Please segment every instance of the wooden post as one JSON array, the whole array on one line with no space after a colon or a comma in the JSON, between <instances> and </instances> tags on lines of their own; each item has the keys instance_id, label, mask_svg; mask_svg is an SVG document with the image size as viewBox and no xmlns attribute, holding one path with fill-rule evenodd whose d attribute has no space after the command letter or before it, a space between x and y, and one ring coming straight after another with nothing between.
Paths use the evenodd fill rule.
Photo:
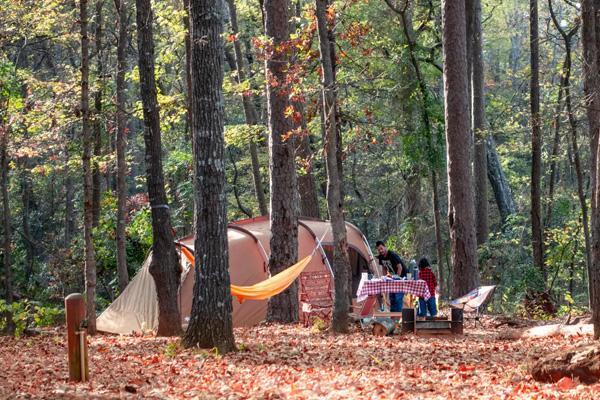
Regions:
<instances>
[{"instance_id":1,"label":"wooden post","mask_svg":"<svg viewBox=\"0 0 600 400\"><path fill-rule=\"evenodd\" d=\"M413 308L403 308L402 313L402 319L401 332L404 333L410 332L414 332L415 326L415 309Z\"/></svg>"},{"instance_id":2,"label":"wooden post","mask_svg":"<svg viewBox=\"0 0 600 400\"><path fill-rule=\"evenodd\" d=\"M73 293L65 298L65 309L66 315L67 337L69 376L69 380L84 382L88 380L89 376L86 328L81 326L86 316L84 296L79 293Z\"/></svg>"},{"instance_id":3,"label":"wooden post","mask_svg":"<svg viewBox=\"0 0 600 400\"><path fill-rule=\"evenodd\" d=\"M452 308L451 311L451 329L453 334L463 334L463 310L461 309Z\"/></svg>"}]
</instances>

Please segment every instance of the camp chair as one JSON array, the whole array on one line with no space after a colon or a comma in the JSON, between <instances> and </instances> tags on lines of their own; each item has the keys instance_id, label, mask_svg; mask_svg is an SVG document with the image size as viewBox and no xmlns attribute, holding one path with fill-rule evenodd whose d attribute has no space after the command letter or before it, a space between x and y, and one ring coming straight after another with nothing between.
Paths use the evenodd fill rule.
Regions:
<instances>
[{"instance_id":1,"label":"camp chair","mask_svg":"<svg viewBox=\"0 0 600 400\"><path fill-rule=\"evenodd\" d=\"M480 322L480 315L481 317L480 309L491 297L496 286L492 285L490 286L481 286L471 291L465 295L449 302L449 306L452 308L462 309L466 313L475 313L474 320Z\"/></svg>"},{"instance_id":2,"label":"camp chair","mask_svg":"<svg viewBox=\"0 0 600 400\"><path fill-rule=\"evenodd\" d=\"M301 314L301 320L305 326L309 326L312 321L316 316L326 321L330 320L332 316L333 301L332 286L332 278L330 272L310 272L310 273L300 273L300 292Z\"/></svg>"}]
</instances>

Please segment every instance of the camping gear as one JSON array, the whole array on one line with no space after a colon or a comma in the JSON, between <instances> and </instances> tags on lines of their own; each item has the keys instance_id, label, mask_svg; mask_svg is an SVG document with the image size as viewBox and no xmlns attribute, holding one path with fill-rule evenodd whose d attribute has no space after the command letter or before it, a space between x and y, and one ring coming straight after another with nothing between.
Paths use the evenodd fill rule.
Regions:
<instances>
[{"instance_id":1,"label":"camping gear","mask_svg":"<svg viewBox=\"0 0 600 400\"><path fill-rule=\"evenodd\" d=\"M458 298L450 301L449 305L453 310L456 309L468 313L475 313L475 315L472 319L479 321L481 316L480 309L489 299L492 295L496 286L491 284L490 286L481 286Z\"/></svg>"},{"instance_id":2,"label":"camping gear","mask_svg":"<svg viewBox=\"0 0 600 400\"><path fill-rule=\"evenodd\" d=\"M492 285L490 286L481 286L471 291L467 294L456 299L450 301L448 305L452 308L462 309L466 313L475 312L479 316L479 311L481 306L491 297L496 286Z\"/></svg>"},{"instance_id":3,"label":"camping gear","mask_svg":"<svg viewBox=\"0 0 600 400\"><path fill-rule=\"evenodd\" d=\"M270 248L269 244L271 235L269 218L264 216L228 223L229 264L230 283L238 287L259 287L270 278L268 267ZM99 331L123 334L150 331L158 326L158 307L155 283L148 269L153 254L150 254L137 274L123 292L97 319L97 327ZM302 259L316 252L300 274L326 273L332 275L331 261L333 252L333 238L330 222L311 218L298 218L298 258ZM181 261L182 272L179 293L179 304L183 326L187 325L191 311L195 276L189 257L186 257L186 251L193 256L194 240L193 235L177 240L176 244L182 254ZM366 240L358 228L347 221L346 226L353 281L353 286L358 284L362 271L369 264L372 269L375 264L373 256ZM264 320L266 316L267 302L266 298L261 300L233 301L232 317L234 326L253 326ZM300 319L304 318L301 303L299 307ZM321 286L326 287L327 282L323 282Z\"/></svg>"},{"instance_id":4,"label":"camping gear","mask_svg":"<svg viewBox=\"0 0 600 400\"><path fill-rule=\"evenodd\" d=\"M264 300L276 295L287 289L302 272L311 260L313 255L311 254L300 261L268 279L251 286L244 286L230 285L231 294L241 303L246 300ZM195 259L191 251L182 246L182 254L190 265L195 265Z\"/></svg>"}]
</instances>

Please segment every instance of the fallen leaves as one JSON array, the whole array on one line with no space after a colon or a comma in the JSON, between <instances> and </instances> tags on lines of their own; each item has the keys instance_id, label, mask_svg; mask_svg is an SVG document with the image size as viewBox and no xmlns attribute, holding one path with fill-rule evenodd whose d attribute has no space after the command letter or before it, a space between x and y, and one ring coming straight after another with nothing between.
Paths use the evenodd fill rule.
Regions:
<instances>
[{"instance_id":1,"label":"fallen leaves","mask_svg":"<svg viewBox=\"0 0 600 400\"><path fill-rule=\"evenodd\" d=\"M209 350L180 348L177 339L156 338L149 336L134 337L98 336L90 338L90 361L91 383L78 384L69 382L63 336L59 331L48 332L35 338L20 339L0 338L0 398L24 397L69 398L110 398L130 396L171 399L190 398L336 399L340 398L365 399L373 398L440 399L595 399L600 395L600 384L585 386L566 377L554 384L536 383L526 371L531 355L547 353L564 347L580 345L591 340L587 336L567 341L560 337L521 339L509 342L496 340L496 330L468 332L463 337L375 337L359 330L345 336L334 336L325 332L316 333L299 326L266 325L252 328L236 329L236 340L241 351L223 356Z\"/></svg>"}]
</instances>

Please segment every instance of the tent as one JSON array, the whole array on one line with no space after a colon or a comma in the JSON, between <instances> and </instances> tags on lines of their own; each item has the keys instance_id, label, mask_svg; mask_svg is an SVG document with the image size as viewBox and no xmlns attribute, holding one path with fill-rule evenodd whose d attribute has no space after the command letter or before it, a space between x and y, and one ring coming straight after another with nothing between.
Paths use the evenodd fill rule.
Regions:
<instances>
[{"instance_id":1,"label":"tent","mask_svg":"<svg viewBox=\"0 0 600 400\"><path fill-rule=\"evenodd\" d=\"M148 269L153 254L150 254L137 274L123 292L97 319L97 327L99 331L122 334L148 331L157 327L158 315L158 307L155 283ZM270 278L267 269L270 251L269 242L271 237L269 218L264 216L236 221L228 224L229 268L231 283L240 286L249 286ZM330 263L333 249L333 238L329 221L307 218L299 218L298 239L298 260L317 252L301 275L321 274L325 272L331 275L332 271ZM357 227L350 223L346 222L347 233L352 273L352 288L354 294L362 273L373 260L373 256L365 238ZM240 304L234 298L233 303L233 326L251 326L259 323L265 319L267 307L267 300L248 300ZM182 270L181 283L179 294L179 304L182 317L182 325L187 325L191 310L193 289L195 278L193 270L185 257L180 257ZM194 236L188 236L175 242L180 250L182 246L192 251L194 247Z\"/></svg>"}]
</instances>

